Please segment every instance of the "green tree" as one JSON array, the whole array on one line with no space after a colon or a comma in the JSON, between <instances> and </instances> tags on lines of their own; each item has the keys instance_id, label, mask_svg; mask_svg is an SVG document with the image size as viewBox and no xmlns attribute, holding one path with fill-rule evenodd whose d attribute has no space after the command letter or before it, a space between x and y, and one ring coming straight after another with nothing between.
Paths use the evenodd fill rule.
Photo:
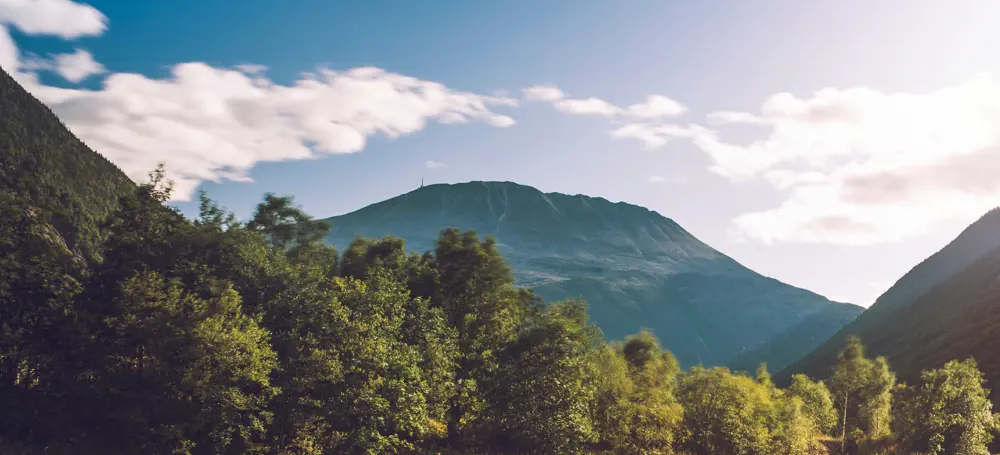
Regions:
<instances>
[{"instance_id":1,"label":"green tree","mask_svg":"<svg viewBox=\"0 0 1000 455\"><path fill-rule=\"evenodd\" d=\"M878 357L871 363L869 372L864 385L858 418L858 426L866 435L870 439L879 439L891 434L891 419L892 391L895 387L896 379L895 374L890 370L888 363L884 357Z\"/></svg>"},{"instance_id":2,"label":"green tree","mask_svg":"<svg viewBox=\"0 0 1000 455\"><path fill-rule=\"evenodd\" d=\"M122 282L110 309L103 316L94 341L102 353L102 361L94 382L101 397L98 418L107 420L105 431L126 447L144 453L244 453L256 447L269 420L265 405L278 392L270 384L269 375L276 365L275 356L268 343L268 333L251 318L241 313L239 295L228 286L220 286L209 297L187 291L179 281L165 279L157 272L144 272Z\"/></svg>"},{"instance_id":3,"label":"green tree","mask_svg":"<svg viewBox=\"0 0 1000 455\"><path fill-rule=\"evenodd\" d=\"M756 371L755 378L758 383L765 387L769 389L774 389L774 384L771 375L768 370L766 362L759 365Z\"/></svg>"},{"instance_id":4,"label":"green tree","mask_svg":"<svg viewBox=\"0 0 1000 455\"><path fill-rule=\"evenodd\" d=\"M809 453L817 434L815 424L809 415L804 403L799 397L792 395L782 395L774 402L774 419L772 432L773 438L771 453L778 455L799 455Z\"/></svg>"},{"instance_id":5,"label":"green tree","mask_svg":"<svg viewBox=\"0 0 1000 455\"><path fill-rule=\"evenodd\" d=\"M842 451L847 451L849 444L853 451L862 446L867 445L889 435L891 427L892 391L895 386L895 375L890 369L886 360L881 357L872 360L865 357L864 348L859 339L851 336L847 345L839 354L830 379L831 391L837 406L839 431L841 436Z\"/></svg>"},{"instance_id":6,"label":"green tree","mask_svg":"<svg viewBox=\"0 0 1000 455\"><path fill-rule=\"evenodd\" d=\"M577 453L593 436L591 414L594 392L588 376L591 371L589 363L590 353L599 343L600 332L588 322L584 303L575 300L553 303L530 319L516 340L499 353L499 368L496 374L482 381L489 408L488 417L492 439L513 453Z\"/></svg>"},{"instance_id":7,"label":"green tree","mask_svg":"<svg viewBox=\"0 0 1000 455\"><path fill-rule=\"evenodd\" d=\"M311 244L322 240L329 229L329 223L324 220L315 220L293 204L293 197L280 197L268 192L263 202L259 204L253 218L246 224L249 229L261 232L273 245L282 250L293 247Z\"/></svg>"},{"instance_id":8,"label":"green tree","mask_svg":"<svg viewBox=\"0 0 1000 455\"><path fill-rule=\"evenodd\" d=\"M684 422L687 433L682 447L698 455L742 455L769 454L772 449L772 430L769 426L774 410L774 403L768 390L749 377L731 374L726 368L711 368L694 367L681 379L678 396L684 409Z\"/></svg>"},{"instance_id":9,"label":"green tree","mask_svg":"<svg viewBox=\"0 0 1000 455\"><path fill-rule=\"evenodd\" d=\"M497 356L506 346L517 338L525 317L531 312L538 301L531 292L514 286L513 272L497 248L493 237L480 241L474 231L461 232L456 229L447 229L442 232L435 249L434 260L437 270L437 288L434 293L433 306L442 308L449 325L456 329L458 351L456 360L455 387L447 417L448 437L454 445L463 439L463 430L476 426L476 420L483 414L485 402L478 385L496 374L500 366Z\"/></svg>"},{"instance_id":10,"label":"green tree","mask_svg":"<svg viewBox=\"0 0 1000 455\"><path fill-rule=\"evenodd\" d=\"M864 348L858 337L850 337L847 345L838 355L830 380L831 391L837 403L838 421L842 453L846 451L847 436L851 429L857 427L857 414L863 399L863 390L870 368L870 361L864 356Z\"/></svg>"},{"instance_id":11,"label":"green tree","mask_svg":"<svg viewBox=\"0 0 1000 455\"><path fill-rule=\"evenodd\" d=\"M75 298L82 289L80 281L85 273L85 262L70 250L60 235L46 220L43 212L5 191L0 191L0 434L10 431L19 433L21 437L46 440L54 437L52 433L61 431L52 418L65 402L45 404L38 397L57 397L61 390L52 385L60 379L63 362L72 361L73 341L69 336L73 319L76 315Z\"/></svg>"},{"instance_id":12,"label":"green tree","mask_svg":"<svg viewBox=\"0 0 1000 455\"><path fill-rule=\"evenodd\" d=\"M678 363L670 352L662 349L654 336L649 331L644 331L630 337L624 343L604 347L595 352L595 380L597 395L594 420L599 434L598 446L615 453L632 454L671 454L680 429L683 412L676 398L677 378L680 371Z\"/></svg>"},{"instance_id":13,"label":"green tree","mask_svg":"<svg viewBox=\"0 0 1000 455\"><path fill-rule=\"evenodd\" d=\"M919 389L904 390L901 394L897 421L893 422L902 445L912 452L926 453L932 455L985 455L989 453L988 446L992 440L995 418L987 391L984 387L986 381L973 358L963 361L949 361L942 368L924 371L921 375L922 384Z\"/></svg>"},{"instance_id":14,"label":"green tree","mask_svg":"<svg viewBox=\"0 0 1000 455\"><path fill-rule=\"evenodd\" d=\"M802 400L805 412L821 434L829 434L837 424L837 412L834 406L831 393L822 381L817 382L802 374L797 374L792 376L792 382L789 389L790 394Z\"/></svg>"}]
</instances>

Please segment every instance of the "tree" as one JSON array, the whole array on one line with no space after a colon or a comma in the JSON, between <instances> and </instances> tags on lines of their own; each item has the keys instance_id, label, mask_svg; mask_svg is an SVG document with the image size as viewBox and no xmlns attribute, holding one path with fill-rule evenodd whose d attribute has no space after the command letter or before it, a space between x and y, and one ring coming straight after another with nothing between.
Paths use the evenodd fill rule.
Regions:
<instances>
[{"instance_id":1,"label":"tree","mask_svg":"<svg viewBox=\"0 0 1000 455\"><path fill-rule=\"evenodd\" d=\"M806 409L804 403L799 397L792 395L781 395L775 402L773 429L773 440L771 453L778 455L797 455L809 453L810 449L817 434L815 426Z\"/></svg>"},{"instance_id":2,"label":"tree","mask_svg":"<svg viewBox=\"0 0 1000 455\"><path fill-rule=\"evenodd\" d=\"M46 406L39 397L56 397L61 391L52 385L61 375L63 361L73 359L72 352L76 344L69 336L72 332L70 325L76 314L74 302L82 287L80 282L86 273L84 260L71 251L61 236L46 220L42 212L5 191L0 191L0 431L18 432L20 437L47 440L59 429L52 416L57 415L60 409Z\"/></svg>"},{"instance_id":3,"label":"tree","mask_svg":"<svg viewBox=\"0 0 1000 455\"><path fill-rule=\"evenodd\" d=\"M870 369L862 391L862 398L858 416L858 426L866 435L870 439L876 439L888 436L891 432L891 420L892 392L896 381L895 374L890 370L888 363L884 357L877 357L870 365Z\"/></svg>"},{"instance_id":4,"label":"tree","mask_svg":"<svg viewBox=\"0 0 1000 455\"><path fill-rule=\"evenodd\" d=\"M852 447L866 444L888 435L890 431L892 397L891 393L895 385L895 375L890 369L886 360L881 357L871 360L865 357L863 346L858 338L851 336L846 347L839 354L830 379L831 391L837 402L842 451L846 451L849 441Z\"/></svg>"},{"instance_id":5,"label":"tree","mask_svg":"<svg viewBox=\"0 0 1000 455\"><path fill-rule=\"evenodd\" d=\"M870 361L864 357L864 348L858 337L850 337L847 345L838 355L830 380L831 390L837 401L841 444L841 453L845 452L849 427L856 426L855 420L861 399L862 390L866 381L866 377L870 370Z\"/></svg>"},{"instance_id":6,"label":"tree","mask_svg":"<svg viewBox=\"0 0 1000 455\"><path fill-rule=\"evenodd\" d=\"M324 220L314 220L299 208L294 206L292 197L279 197L271 193L266 193L264 202L260 203L252 219L246 224L249 229L261 232L275 247L281 250L285 250L291 247L312 244L323 239L330 227L328 222Z\"/></svg>"},{"instance_id":7,"label":"tree","mask_svg":"<svg viewBox=\"0 0 1000 455\"><path fill-rule=\"evenodd\" d=\"M230 287L221 284L208 297L187 291L178 280L167 280L156 272L145 272L123 281L110 309L100 318L102 327L96 327L94 344L102 353L102 365L95 365L96 406L86 412L95 414L95 422L105 421L103 432L120 445L140 453L244 453L254 448L261 439L270 417L266 410L267 402L278 392L270 384L269 375L276 365L275 356L268 343L268 333L253 319L241 313L239 295Z\"/></svg>"},{"instance_id":8,"label":"tree","mask_svg":"<svg viewBox=\"0 0 1000 455\"><path fill-rule=\"evenodd\" d=\"M758 455L770 454L772 449L772 430L769 426L774 404L768 390L749 377L741 375L734 375L724 368L711 368L694 367L681 379L678 396L684 409L684 424L688 432L682 445L687 450L699 455Z\"/></svg>"},{"instance_id":9,"label":"tree","mask_svg":"<svg viewBox=\"0 0 1000 455\"><path fill-rule=\"evenodd\" d=\"M837 411L834 406L832 397L830 392L822 381L816 382L802 374L797 374L792 377L792 382L789 390L790 394L802 400L805 412L813 423L820 434L829 434L837 424Z\"/></svg>"},{"instance_id":10,"label":"tree","mask_svg":"<svg viewBox=\"0 0 1000 455\"><path fill-rule=\"evenodd\" d=\"M756 371L755 378L758 383L765 387L769 389L774 389L774 384L772 380L771 375L768 370L766 362L760 364Z\"/></svg>"},{"instance_id":11,"label":"tree","mask_svg":"<svg viewBox=\"0 0 1000 455\"><path fill-rule=\"evenodd\" d=\"M532 292L514 287L514 278L509 266L497 249L493 237L480 241L474 231L461 232L456 229L446 229L441 233L434 254L438 283L432 301L433 305L442 309L449 325L456 329L458 354L456 359L455 386L447 418L448 436L454 445L463 438L462 431L473 426L481 414L486 404L478 385L497 373L499 366L497 354L517 338L523 322L537 301Z\"/></svg>"},{"instance_id":12,"label":"tree","mask_svg":"<svg viewBox=\"0 0 1000 455\"><path fill-rule=\"evenodd\" d=\"M588 321L584 304L578 300L553 303L530 319L515 341L504 348L499 355L499 367L496 375L486 378L483 383L489 409L488 419L491 438L497 445L515 453L577 453L593 436L591 409L594 393L588 376L591 371L588 364L590 352L599 344L599 332Z\"/></svg>"},{"instance_id":13,"label":"tree","mask_svg":"<svg viewBox=\"0 0 1000 455\"><path fill-rule=\"evenodd\" d=\"M594 362L596 373L594 379L597 393L594 419L598 433L598 446L616 453L671 454L680 429L683 411L676 398L679 365L671 353L662 349L654 336L649 331L643 331L630 337L623 343L607 346L595 351Z\"/></svg>"},{"instance_id":14,"label":"tree","mask_svg":"<svg viewBox=\"0 0 1000 455\"><path fill-rule=\"evenodd\" d=\"M988 392L984 387L985 379L973 358L963 361L949 361L942 368L924 371L921 375L922 384L919 389L905 389L900 393L897 420L893 422L902 445L912 452L927 453L931 455L985 455L989 453L988 446L992 440L995 417L992 411L992 404L988 398Z\"/></svg>"}]
</instances>

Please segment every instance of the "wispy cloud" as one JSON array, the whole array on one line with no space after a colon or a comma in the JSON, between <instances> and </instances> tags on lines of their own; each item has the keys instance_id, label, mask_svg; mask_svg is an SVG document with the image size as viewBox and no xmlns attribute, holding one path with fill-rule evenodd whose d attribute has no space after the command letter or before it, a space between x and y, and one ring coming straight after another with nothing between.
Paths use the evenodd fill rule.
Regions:
<instances>
[{"instance_id":1,"label":"wispy cloud","mask_svg":"<svg viewBox=\"0 0 1000 455\"><path fill-rule=\"evenodd\" d=\"M47 58L32 56L21 62L19 66L22 71L48 71L55 72L70 82L79 83L91 76L106 73L106 68L94 59L91 53L82 49L77 49L72 53L51 55Z\"/></svg>"},{"instance_id":2,"label":"wispy cloud","mask_svg":"<svg viewBox=\"0 0 1000 455\"><path fill-rule=\"evenodd\" d=\"M560 103L571 101L554 85L525 89L525 98L550 102L563 113L606 113L614 126L609 132L611 138L638 141L651 150L661 148L678 139L691 143L710 157L710 170L736 183L753 180L765 181L786 198L774 208L742 215L733 220L741 235L766 243L779 242L814 242L848 244L867 244L895 241L922 234L945 220L974 217L1000 204L1000 140L1000 83L987 75L927 93L888 93L865 87L824 89L804 98L782 92L766 98L758 112L720 111L707 114L707 125L670 121L687 110L682 105L663 95L650 95L644 103L621 108L609 103L600 109L559 109ZM749 125L760 129L758 136L744 143L724 140L727 124ZM586 98L588 105L597 107L596 98Z\"/></svg>"},{"instance_id":3,"label":"wispy cloud","mask_svg":"<svg viewBox=\"0 0 1000 455\"><path fill-rule=\"evenodd\" d=\"M643 102L630 105L624 108L597 97L579 98L570 98L558 87L554 85L535 85L522 89L522 95L526 101L539 101L551 103L557 110L570 114L583 115L596 115L608 117L620 117L633 120L654 119L677 116L686 111L686 107L674 100L662 95L649 95Z\"/></svg>"},{"instance_id":4,"label":"wispy cloud","mask_svg":"<svg viewBox=\"0 0 1000 455\"><path fill-rule=\"evenodd\" d=\"M447 166L445 163L432 160L427 160L425 163L425 167L428 169L434 170L446 168Z\"/></svg>"}]
</instances>

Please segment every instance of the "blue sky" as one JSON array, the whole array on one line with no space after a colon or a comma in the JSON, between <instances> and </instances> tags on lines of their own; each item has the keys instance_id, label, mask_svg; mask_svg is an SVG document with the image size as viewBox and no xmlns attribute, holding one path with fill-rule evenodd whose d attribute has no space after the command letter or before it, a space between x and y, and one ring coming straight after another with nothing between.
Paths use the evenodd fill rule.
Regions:
<instances>
[{"instance_id":1,"label":"blue sky","mask_svg":"<svg viewBox=\"0 0 1000 455\"><path fill-rule=\"evenodd\" d=\"M1000 71L1000 5L989 0L812 1L624 1L570 0L477 2L194 0L153 1L0 0L0 64L47 104L86 142L137 177L161 160L183 181L180 199L199 188L244 217L266 191L291 195L315 217L342 214L415 188L420 183L507 179L548 191L586 194L645 206L673 219L703 240L759 272L834 298L866 305L917 262L938 249L987 209L1000 204L1000 131L1000 84L991 77ZM305 72L318 73L318 83L301 85ZM175 203L190 214L193 204L178 199Z\"/></svg>"}]
</instances>

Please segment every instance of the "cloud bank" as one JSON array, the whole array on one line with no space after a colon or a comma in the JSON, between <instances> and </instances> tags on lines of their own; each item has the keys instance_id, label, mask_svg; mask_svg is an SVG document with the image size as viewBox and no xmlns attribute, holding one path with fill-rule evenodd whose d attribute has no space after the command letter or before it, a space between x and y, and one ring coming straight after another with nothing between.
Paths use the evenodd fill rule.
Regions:
<instances>
[{"instance_id":1,"label":"cloud bank","mask_svg":"<svg viewBox=\"0 0 1000 455\"><path fill-rule=\"evenodd\" d=\"M288 86L276 83L261 75L267 69L261 65L243 64L233 68L220 68L197 62L174 65L168 78L154 79L139 74L110 73L99 90L55 88L39 83L34 71L55 71L73 83L106 70L85 51L43 58L22 59L5 27L0 30L0 63L61 118L79 138L122 168L131 178L140 179L160 162L167 163L168 177L175 181L175 199L188 200L201 182L226 180L247 181L249 171L256 163L308 159L327 154L355 153L364 149L370 137L380 135L391 139L421 131L430 123L453 124L480 122L497 127L513 126L513 118L493 111L496 107L517 106L518 100L454 90L441 84L370 67L336 71L324 69L304 74ZM27 33L54 35L67 39L101 34L106 28L106 18L92 7L66 0L0 0L0 27L7 23Z\"/></svg>"},{"instance_id":2,"label":"cloud bank","mask_svg":"<svg viewBox=\"0 0 1000 455\"><path fill-rule=\"evenodd\" d=\"M682 114L685 108L665 97L650 96L642 106L618 110L609 135L616 139L640 141L646 148L661 148L678 138L691 142L711 159L710 170L736 183L756 180L766 182L785 197L775 208L740 215L733 221L742 235L764 242L800 242L862 245L895 241L919 235L948 220L974 218L1000 204L1000 85L985 74L950 87L924 93L888 93L867 87L822 89L804 98L783 92L766 97L758 112L719 111L708 114L706 125L673 123L666 119ZM525 98L558 103L567 100L558 87L546 86L544 92L537 86L525 90ZM757 128L756 138L746 142L731 142L724 139L727 126L736 124Z\"/></svg>"}]
</instances>

